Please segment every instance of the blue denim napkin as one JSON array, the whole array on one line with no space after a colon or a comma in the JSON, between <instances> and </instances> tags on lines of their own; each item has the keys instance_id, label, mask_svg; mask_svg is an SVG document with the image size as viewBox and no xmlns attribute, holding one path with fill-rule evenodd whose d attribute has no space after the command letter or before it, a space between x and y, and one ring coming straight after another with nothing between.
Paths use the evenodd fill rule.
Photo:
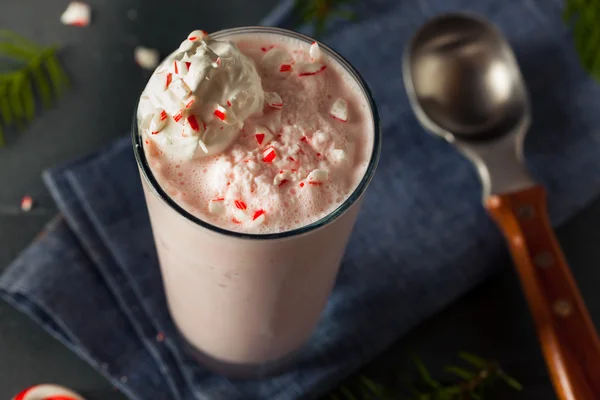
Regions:
<instances>
[{"instance_id":1,"label":"blue denim napkin","mask_svg":"<svg viewBox=\"0 0 600 400\"><path fill-rule=\"evenodd\" d=\"M526 156L536 177L548 187L551 218L558 225L600 194L600 89L581 71L570 34L560 20L562 0L530 0L519 2L484 0L375 0L355 2L360 21L351 24L334 20L324 41L345 56L366 78L378 103L384 132L384 143L380 166L370 186L336 286L317 329L293 370L269 379L232 381L204 370L183 353L167 311L143 196L129 139L120 140L97 153L46 172L44 178L63 215L50 223L44 233L11 265L0 279L0 295L22 310L106 376L134 400L224 399L233 400L271 399L284 400L317 397L387 347L402 334L477 284L499 267L497 260L505 257L504 243L480 205L480 186L473 167L444 142L422 132L409 107L401 78L401 53L410 35L428 18L445 11L464 10L480 13L498 24L514 46L532 97L533 124L526 142ZM264 23L287 25L291 0L283 3Z\"/></svg>"}]
</instances>

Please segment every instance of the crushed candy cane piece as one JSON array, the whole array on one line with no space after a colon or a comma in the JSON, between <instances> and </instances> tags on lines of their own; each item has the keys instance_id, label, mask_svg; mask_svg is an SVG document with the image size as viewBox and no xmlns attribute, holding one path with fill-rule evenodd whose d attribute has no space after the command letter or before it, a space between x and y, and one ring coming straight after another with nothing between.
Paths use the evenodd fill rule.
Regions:
<instances>
[{"instance_id":1,"label":"crushed candy cane piece","mask_svg":"<svg viewBox=\"0 0 600 400\"><path fill-rule=\"evenodd\" d=\"M224 213L226 208L225 205L224 198L219 198L211 200L210 199L208 206L209 212L216 215L219 215Z\"/></svg>"},{"instance_id":2,"label":"crushed candy cane piece","mask_svg":"<svg viewBox=\"0 0 600 400\"><path fill-rule=\"evenodd\" d=\"M168 89L172 82L172 73L167 73L165 76L165 90Z\"/></svg>"},{"instance_id":3,"label":"crushed candy cane piece","mask_svg":"<svg viewBox=\"0 0 600 400\"><path fill-rule=\"evenodd\" d=\"M196 101L196 97L192 95L192 96L185 101L185 108L188 109L192 108L194 105Z\"/></svg>"},{"instance_id":4,"label":"crushed candy cane piece","mask_svg":"<svg viewBox=\"0 0 600 400\"><path fill-rule=\"evenodd\" d=\"M255 211L252 217L252 225L256 226L264 223L266 219L266 214L264 210L262 209L258 209L260 210Z\"/></svg>"},{"instance_id":5,"label":"crushed candy cane piece","mask_svg":"<svg viewBox=\"0 0 600 400\"><path fill-rule=\"evenodd\" d=\"M232 108L227 109L221 105L217 105L215 108L214 115L216 117L220 120L229 125L234 124L237 120L236 116Z\"/></svg>"},{"instance_id":6,"label":"crushed candy cane piece","mask_svg":"<svg viewBox=\"0 0 600 400\"><path fill-rule=\"evenodd\" d=\"M263 153L263 161L269 163L270 163L275 159L277 155L275 149L272 147L268 147Z\"/></svg>"},{"instance_id":7,"label":"crushed candy cane piece","mask_svg":"<svg viewBox=\"0 0 600 400\"><path fill-rule=\"evenodd\" d=\"M181 79L176 79L176 80L172 82L169 88L170 92L178 99L183 101L183 100L188 98L192 93L192 92L186 83Z\"/></svg>"},{"instance_id":8,"label":"crushed candy cane piece","mask_svg":"<svg viewBox=\"0 0 600 400\"><path fill-rule=\"evenodd\" d=\"M344 161L346 158L346 154L344 150L340 149L332 149L330 153L330 157L334 162L338 163Z\"/></svg>"},{"instance_id":9,"label":"crushed candy cane piece","mask_svg":"<svg viewBox=\"0 0 600 400\"><path fill-rule=\"evenodd\" d=\"M63 13L60 18L61 24L80 27L84 27L89 26L91 19L91 9L89 5L83 2L75 1L71 2Z\"/></svg>"},{"instance_id":10,"label":"crushed candy cane piece","mask_svg":"<svg viewBox=\"0 0 600 400\"><path fill-rule=\"evenodd\" d=\"M322 146L329 140L329 136L324 132L320 130L314 133L314 134L311 142L318 147Z\"/></svg>"},{"instance_id":11,"label":"crushed candy cane piece","mask_svg":"<svg viewBox=\"0 0 600 400\"><path fill-rule=\"evenodd\" d=\"M192 136L196 135L204 130L204 124L199 123L203 121L198 121L197 117L193 115L189 115L191 116L188 116L184 125L184 130L183 135L186 136Z\"/></svg>"},{"instance_id":12,"label":"crushed candy cane piece","mask_svg":"<svg viewBox=\"0 0 600 400\"><path fill-rule=\"evenodd\" d=\"M168 120L168 116L165 110L161 109L158 109L153 116L149 127L152 135L158 134L159 132L163 130L166 125Z\"/></svg>"},{"instance_id":13,"label":"crushed candy cane piece","mask_svg":"<svg viewBox=\"0 0 600 400\"><path fill-rule=\"evenodd\" d=\"M303 77L316 75L326 70L326 65L319 63L301 63L296 69L298 72L298 76Z\"/></svg>"},{"instance_id":14,"label":"crushed candy cane piece","mask_svg":"<svg viewBox=\"0 0 600 400\"><path fill-rule=\"evenodd\" d=\"M269 143L270 143L273 138L273 136L268 128L261 126L256 126L255 129L255 138L260 147L268 144Z\"/></svg>"},{"instance_id":15,"label":"crushed candy cane piece","mask_svg":"<svg viewBox=\"0 0 600 400\"><path fill-rule=\"evenodd\" d=\"M183 76L187 74L189 70L188 63L181 61L175 60L173 63L173 70L176 75Z\"/></svg>"},{"instance_id":16,"label":"crushed candy cane piece","mask_svg":"<svg viewBox=\"0 0 600 400\"><path fill-rule=\"evenodd\" d=\"M310 61L313 62L318 62L320 61L322 56L321 52L320 47L317 42L313 42L310 47L309 49L309 53Z\"/></svg>"},{"instance_id":17,"label":"crushed candy cane piece","mask_svg":"<svg viewBox=\"0 0 600 400\"><path fill-rule=\"evenodd\" d=\"M268 106L275 109L282 109L283 107L283 101L279 94L275 92L265 92L265 101Z\"/></svg>"},{"instance_id":18,"label":"crushed candy cane piece","mask_svg":"<svg viewBox=\"0 0 600 400\"><path fill-rule=\"evenodd\" d=\"M226 110L221 106L220 105L215 109L214 114L216 117L223 121L227 118Z\"/></svg>"},{"instance_id":19,"label":"crushed candy cane piece","mask_svg":"<svg viewBox=\"0 0 600 400\"><path fill-rule=\"evenodd\" d=\"M198 140L198 144L199 146L205 154L208 154L208 149L206 145L202 140Z\"/></svg>"},{"instance_id":20,"label":"crushed candy cane piece","mask_svg":"<svg viewBox=\"0 0 600 400\"><path fill-rule=\"evenodd\" d=\"M27 195L28 196L24 196L21 201L21 210L25 212L29 212L33 207L33 201L32 197Z\"/></svg>"},{"instance_id":21,"label":"crushed candy cane piece","mask_svg":"<svg viewBox=\"0 0 600 400\"><path fill-rule=\"evenodd\" d=\"M244 210L248 209L246 203L240 200L236 200L235 199L234 204L237 209Z\"/></svg>"},{"instance_id":22,"label":"crushed candy cane piece","mask_svg":"<svg viewBox=\"0 0 600 400\"><path fill-rule=\"evenodd\" d=\"M156 68L159 63L160 57L158 50L141 46L137 46L134 51L134 58L136 63L141 67L145 69L152 70Z\"/></svg>"},{"instance_id":23,"label":"crushed candy cane piece","mask_svg":"<svg viewBox=\"0 0 600 400\"><path fill-rule=\"evenodd\" d=\"M288 72L292 70L293 59L288 52L280 48L274 48L269 50L268 50L261 60L261 66L266 69L271 71Z\"/></svg>"},{"instance_id":24,"label":"crushed candy cane piece","mask_svg":"<svg viewBox=\"0 0 600 400\"><path fill-rule=\"evenodd\" d=\"M338 98L333 104L330 110L330 114L333 118L343 122L347 122L348 118L348 102L344 99Z\"/></svg>"},{"instance_id":25,"label":"crushed candy cane piece","mask_svg":"<svg viewBox=\"0 0 600 400\"><path fill-rule=\"evenodd\" d=\"M249 219L249 217L245 210L240 209L234 206L233 213L234 220L238 221L239 223L243 223L248 221Z\"/></svg>"},{"instance_id":26,"label":"crushed candy cane piece","mask_svg":"<svg viewBox=\"0 0 600 400\"><path fill-rule=\"evenodd\" d=\"M188 40L193 42L194 41L199 41L208 39L209 36L207 32L203 30L193 30L188 36Z\"/></svg>"},{"instance_id":27,"label":"crushed candy cane piece","mask_svg":"<svg viewBox=\"0 0 600 400\"><path fill-rule=\"evenodd\" d=\"M64 387L50 384L41 384L39 385L32 386L22 391L13 397L13 400L84 400L80 395Z\"/></svg>"},{"instance_id":28,"label":"crushed candy cane piece","mask_svg":"<svg viewBox=\"0 0 600 400\"><path fill-rule=\"evenodd\" d=\"M319 169L315 169L308 174L307 179L308 183L312 185L319 185L328 180L328 172L325 170Z\"/></svg>"},{"instance_id":29,"label":"crushed candy cane piece","mask_svg":"<svg viewBox=\"0 0 600 400\"><path fill-rule=\"evenodd\" d=\"M277 186L281 186L285 184L290 181L294 180L295 175L294 171L290 170L283 170L276 174L273 181L273 185Z\"/></svg>"},{"instance_id":30,"label":"crushed candy cane piece","mask_svg":"<svg viewBox=\"0 0 600 400\"><path fill-rule=\"evenodd\" d=\"M184 111L180 110L172 116L175 122L180 122L182 120L183 116L183 112Z\"/></svg>"}]
</instances>

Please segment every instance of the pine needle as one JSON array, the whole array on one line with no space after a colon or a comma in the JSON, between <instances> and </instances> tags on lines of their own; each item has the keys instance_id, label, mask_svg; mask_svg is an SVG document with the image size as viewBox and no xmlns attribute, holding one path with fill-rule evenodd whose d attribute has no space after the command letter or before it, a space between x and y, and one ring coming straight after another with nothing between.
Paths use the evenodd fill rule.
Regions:
<instances>
[{"instance_id":1,"label":"pine needle","mask_svg":"<svg viewBox=\"0 0 600 400\"><path fill-rule=\"evenodd\" d=\"M600 1L596 0L566 0L563 16L565 22L569 25L573 27L573 32L575 47L583 67L596 80L600 81Z\"/></svg>"},{"instance_id":2,"label":"pine needle","mask_svg":"<svg viewBox=\"0 0 600 400\"><path fill-rule=\"evenodd\" d=\"M419 379L405 384L404 386L406 390L402 392L396 391L362 375L350 379L339 387L326 398L330 400L460 400L468 399L477 400L484 400L488 394L493 391L495 382L502 381L508 386L517 391L522 390L522 385L513 378L508 376L496 363L466 352L460 352L459 357L476 369L472 370L459 366L452 365L445 367L444 371L455 377L453 381L437 381L423 362L418 358L413 358ZM408 391L410 397L405 397Z\"/></svg>"},{"instance_id":3,"label":"pine needle","mask_svg":"<svg viewBox=\"0 0 600 400\"><path fill-rule=\"evenodd\" d=\"M0 73L0 146L5 144L3 133L9 127L14 126L21 130L34 119L40 108L45 109L51 106L54 100L61 96L65 87L69 84L68 79L58 59L56 46L43 47L13 32L6 30L0 30L0 66L8 69Z\"/></svg>"},{"instance_id":4,"label":"pine needle","mask_svg":"<svg viewBox=\"0 0 600 400\"><path fill-rule=\"evenodd\" d=\"M296 0L293 12L299 16L300 23L304 23L312 25L313 29L313 36L318 38L324 34L326 30L328 21L336 17L344 19L353 20L358 16L353 12L344 7L355 0Z\"/></svg>"}]
</instances>

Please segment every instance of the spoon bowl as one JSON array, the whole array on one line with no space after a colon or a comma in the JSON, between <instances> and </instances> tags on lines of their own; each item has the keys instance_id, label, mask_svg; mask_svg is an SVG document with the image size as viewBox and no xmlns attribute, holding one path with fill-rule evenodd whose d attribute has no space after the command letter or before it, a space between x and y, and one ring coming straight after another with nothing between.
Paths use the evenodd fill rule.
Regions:
<instances>
[{"instance_id":1,"label":"spoon bowl","mask_svg":"<svg viewBox=\"0 0 600 400\"><path fill-rule=\"evenodd\" d=\"M405 58L405 74L410 76L407 87L421 112L418 116L421 121L430 131L444 136L449 133L464 140L485 140L500 136L517 126L529 114L529 103L522 77L512 52L499 32L491 25L476 17L467 17L461 14L450 14L432 20L417 32L406 51L411 56Z\"/></svg>"}]
</instances>

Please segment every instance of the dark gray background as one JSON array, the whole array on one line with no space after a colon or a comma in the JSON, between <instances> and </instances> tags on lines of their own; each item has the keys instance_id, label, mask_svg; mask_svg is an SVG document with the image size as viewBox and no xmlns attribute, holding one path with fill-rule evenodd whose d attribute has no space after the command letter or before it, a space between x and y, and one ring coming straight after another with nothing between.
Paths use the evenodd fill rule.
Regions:
<instances>
[{"instance_id":1,"label":"dark gray background","mask_svg":"<svg viewBox=\"0 0 600 400\"><path fill-rule=\"evenodd\" d=\"M221 28L256 23L277 0L171 0L167 2L151 0L91 0L94 12L91 28L62 27L58 18L68 4L68 0L0 0L0 28L8 28L42 43L58 43L63 47L62 58L74 85L53 109L45 112L22 134L8 134L9 146L0 150L0 271L27 245L41 228L57 211L39 176L43 169L93 150L127 131L136 98L149 75L133 63L133 49L138 44L158 48L164 55L190 31L197 28L213 31ZM437 362L451 361L458 350L465 349L497 360L526 386L522 394L509 393L502 398L527 399L554 399L536 341L534 331L515 274L508 268L471 293L412 332L368 368L375 375L387 376L390 364L404 364L408 353L417 353L435 366ZM54 382L79 390L91 400L111 400L124 399L101 377L32 322L0 301L0 399L7 399L23 388L41 382ZM594 292L599 283L600 240L600 199L559 230L559 237L596 323L600 317L600 296ZM34 211L23 215L18 208L21 196L31 194L38 204Z\"/></svg>"}]
</instances>

